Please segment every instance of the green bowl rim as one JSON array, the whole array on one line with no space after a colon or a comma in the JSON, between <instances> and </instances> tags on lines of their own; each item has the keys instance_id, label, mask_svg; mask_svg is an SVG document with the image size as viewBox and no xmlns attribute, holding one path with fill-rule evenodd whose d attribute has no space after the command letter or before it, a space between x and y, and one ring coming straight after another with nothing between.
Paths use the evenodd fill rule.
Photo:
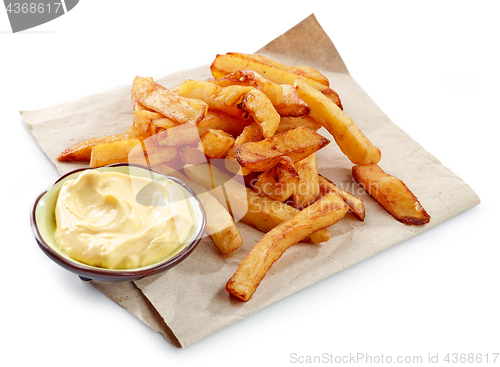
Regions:
<instances>
[{"instance_id":1,"label":"green bowl rim","mask_svg":"<svg viewBox=\"0 0 500 367\"><path fill-rule=\"evenodd\" d=\"M82 168L73 170L61 176L50 186L38 196L33 205L31 213L31 225L36 241L43 252L52 260L64 268L78 275L85 280L122 281L138 280L147 276L160 273L176 265L186 258L196 247L200 241L204 232L206 225L206 215L196 192L185 182L175 177L169 176L145 166L137 164L127 163L118 163L100 167ZM120 166L129 166L147 170L167 178L176 182L189 192L197 201L202 221L197 234L193 240L181 251L171 258L152 266L143 269L135 270L132 269L120 270L90 267L84 264L69 260L55 251L51 246L47 244L40 233L36 219L36 210L39 202L49 189L68 176L81 171L92 169L119 167Z\"/></svg>"}]
</instances>

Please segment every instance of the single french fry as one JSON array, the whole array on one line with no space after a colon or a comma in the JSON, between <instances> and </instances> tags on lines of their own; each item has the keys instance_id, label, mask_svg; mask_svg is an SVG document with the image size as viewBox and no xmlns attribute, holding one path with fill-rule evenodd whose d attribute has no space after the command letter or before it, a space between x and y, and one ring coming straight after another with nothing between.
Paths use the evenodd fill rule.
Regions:
<instances>
[{"instance_id":1,"label":"single french fry","mask_svg":"<svg viewBox=\"0 0 500 367\"><path fill-rule=\"evenodd\" d=\"M316 122L313 118L309 116L293 117L283 117L282 115L276 134L278 134L287 131L292 130L300 126L302 126L314 131L319 130L322 126L320 123Z\"/></svg>"},{"instance_id":2,"label":"single french fry","mask_svg":"<svg viewBox=\"0 0 500 367\"><path fill-rule=\"evenodd\" d=\"M294 163L306 157L327 145L330 141L321 135L311 130L304 127L300 127L257 142L249 142L236 147L236 159L240 166L254 172L262 172L268 170L276 164L281 156L286 155L291 158Z\"/></svg>"},{"instance_id":3,"label":"single french fry","mask_svg":"<svg viewBox=\"0 0 500 367\"><path fill-rule=\"evenodd\" d=\"M264 137L257 123L254 122L249 125L245 127L241 134L237 137L235 141L235 145L241 145L248 142L255 142L260 141L264 139Z\"/></svg>"},{"instance_id":4,"label":"single french fry","mask_svg":"<svg viewBox=\"0 0 500 367\"><path fill-rule=\"evenodd\" d=\"M258 243L254 245L250 251L240 263L235 273L228 281L226 285L226 290L231 294L239 298L244 301L248 301L252 296L270 268L284 253L288 248L297 243L308 235L320 229L328 227L334 224L344 217L348 209L347 206L341 198L333 192L329 192L319 200L308 207L291 218L283 222L264 235Z\"/></svg>"},{"instance_id":5,"label":"single french fry","mask_svg":"<svg viewBox=\"0 0 500 367\"><path fill-rule=\"evenodd\" d=\"M357 165L352 168L352 174L355 179L366 191L373 198L397 220L405 224L419 225L429 223L430 217L411 190L399 179L386 173L376 164L369 165Z\"/></svg>"},{"instance_id":6,"label":"single french fry","mask_svg":"<svg viewBox=\"0 0 500 367\"><path fill-rule=\"evenodd\" d=\"M184 123L196 123L202 120L205 116L208 110L208 105L202 101L190 98L183 97L165 88L152 80L152 78L142 78L137 76L133 82L132 91L132 97L134 101L139 103L149 109L162 114L163 116L181 124Z\"/></svg>"},{"instance_id":7,"label":"single french fry","mask_svg":"<svg viewBox=\"0 0 500 367\"><path fill-rule=\"evenodd\" d=\"M153 120L152 123L155 127L157 127L161 128L165 130L169 129L173 127L175 127L181 125L172 120L167 118L158 118L160 119Z\"/></svg>"},{"instance_id":8,"label":"single french fry","mask_svg":"<svg viewBox=\"0 0 500 367\"><path fill-rule=\"evenodd\" d=\"M246 94L241 104L243 110L247 111L254 120L261 128L263 136L266 138L272 137L275 133L278 127L280 120L280 116L268 98L263 93L256 89L254 89Z\"/></svg>"},{"instance_id":9,"label":"single french fry","mask_svg":"<svg viewBox=\"0 0 500 367\"><path fill-rule=\"evenodd\" d=\"M221 130L217 130L209 129L202 137L200 142L202 149L205 154L211 158L216 159L220 159L225 157L228 151L234 144L235 140L230 134L225 132Z\"/></svg>"},{"instance_id":10,"label":"single french fry","mask_svg":"<svg viewBox=\"0 0 500 367\"><path fill-rule=\"evenodd\" d=\"M63 162L89 162L91 159L92 148L98 144L117 141L121 141L130 138L130 130L125 133L112 135L93 138L80 142L68 148L61 153L57 158L58 161Z\"/></svg>"},{"instance_id":11,"label":"single french fry","mask_svg":"<svg viewBox=\"0 0 500 367\"><path fill-rule=\"evenodd\" d=\"M307 66L289 66L278 62L274 60L261 55L257 55L237 53L238 56L242 58L246 58L267 64L276 68L284 70L289 71L300 76L304 76L317 81L329 87L329 81L326 76L325 76L315 69Z\"/></svg>"},{"instance_id":12,"label":"single french fry","mask_svg":"<svg viewBox=\"0 0 500 367\"><path fill-rule=\"evenodd\" d=\"M297 92L293 86L288 84L281 85L283 91L282 96L281 103L275 106L276 110L280 115L282 117L297 117L304 116L308 115L310 111L310 107L300 98Z\"/></svg>"},{"instance_id":13,"label":"single french fry","mask_svg":"<svg viewBox=\"0 0 500 367\"><path fill-rule=\"evenodd\" d=\"M171 161L177 158L179 154L179 149L176 147L158 147L158 149L147 152L147 156L133 155L129 156L129 162L132 163L144 164L144 158L146 161L147 165L152 166L163 164Z\"/></svg>"},{"instance_id":14,"label":"single french fry","mask_svg":"<svg viewBox=\"0 0 500 367\"><path fill-rule=\"evenodd\" d=\"M321 191L325 193L328 192L334 192L341 197L348 206L351 211L362 221L364 221L366 215L365 210L365 206L363 200L341 189L337 186L331 181L321 175L318 175L318 180Z\"/></svg>"},{"instance_id":15,"label":"single french fry","mask_svg":"<svg viewBox=\"0 0 500 367\"><path fill-rule=\"evenodd\" d=\"M310 115L318 122L322 124L331 134L344 154L355 164L367 164L378 163L381 157L381 153L379 149L373 145L370 141L348 116L330 100L313 88L304 80L298 78L294 85L298 92L300 97L311 107Z\"/></svg>"},{"instance_id":16,"label":"single french fry","mask_svg":"<svg viewBox=\"0 0 500 367\"><path fill-rule=\"evenodd\" d=\"M298 209L303 209L318 199L320 195L320 190L318 180L318 171L316 158L316 154L314 153L295 163L295 168L297 172L299 179L293 194L293 206Z\"/></svg>"},{"instance_id":17,"label":"single french fry","mask_svg":"<svg viewBox=\"0 0 500 367\"><path fill-rule=\"evenodd\" d=\"M152 135L151 125L154 121L162 118L161 114L142 109L138 109L133 112L133 123L130 134L131 134L131 137L136 138L142 140L146 139Z\"/></svg>"},{"instance_id":18,"label":"single french fry","mask_svg":"<svg viewBox=\"0 0 500 367\"><path fill-rule=\"evenodd\" d=\"M107 142L94 145L92 149L90 163L90 167L99 167L108 165L116 163L127 163L129 154L135 146L142 144L140 140L135 138L131 139Z\"/></svg>"},{"instance_id":19,"label":"single french fry","mask_svg":"<svg viewBox=\"0 0 500 367\"><path fill-rule=\"evenodd\" d=\"M136 101L133 102L134 111L139 111L141 110L143 111L156 112L146 107L140 103ZM153 79L151 78L144 78L151 81L153 81Z\"/></svg>"},{"instance_id":20,"label":"single french fry","mask_svg":"<svg viewBox=\"0 0 500 367\"><path fill-rule=\"evenodd\" d=\"M226 155L226 159L225 166L227 170L235 174L249 175L252 171L246 169L240 166L236 159L237 147L245 143L250 142L256 142L264 139L260 127L254 122L249 125L245 127L240 135L236 139L234 144L228 151Z\"/></svg>"},{"instance_id":21,"label":"single french fry","mask_svg":"<svg viewBox=\"0 0 500 367\"><path fill-rule=\"evenodd\" d=\"M296 190L299 180L299 176L291 159L286 156L282 156L277 164L267 171L259 175L257 180L253 185L252 189L259 194L281 202L286 201Z\"/></svg>"},{"instance_id":22,"label":"single french fry","mask_svg":"<svg viewBox=\"0 0 500 367\"><path fill-rule=\"evenodd\" d=\"M158 146L173 147L182 147L188 145L197 145L200 140L197 129L195 124L191 123L183 124L169 128L155 135L155 142Z\"/></svg>"}]
</instances>

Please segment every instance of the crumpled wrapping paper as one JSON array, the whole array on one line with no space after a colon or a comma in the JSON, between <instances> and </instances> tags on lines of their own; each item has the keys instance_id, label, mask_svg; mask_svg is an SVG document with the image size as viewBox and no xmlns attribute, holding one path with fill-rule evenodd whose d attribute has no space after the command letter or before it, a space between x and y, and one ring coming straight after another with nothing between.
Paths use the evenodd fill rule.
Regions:
<instances>
[{"instance_id":1,"label":"crumpled wrapping paper","mask_svg":"<svg viewBox=\"0 0 500 367\"><path fill-rule=\"evenodd\" d=\"M385 171L402 179L418 198L432 218L429 224L422 226L410 226L399 223L367 195L353 179L351 173L352 164L340 151L325 129L319 130L333 142L317 154L319 171L342 188L362 198L365 202L367 214L365 222L360 222L352 213L330 228L333 237L325 244L300 243L290 248L272 267L251 300L245 303L230 296L223 288L249 249L260 239L262 233L242 223L236 224L246 242L239 249L228 255L221 255L208 237L204 238L193 253L182 263L163 274L133 282L111 283L92 281L93 285L154 330L163 334L167 341L179 347L185 347L275 302L421 233L478 204L480 200L470 187L398 127L394 125L352 78L334 46L312 14L293 28L256 52L290 65L307 65L317 68L329 78L331 87L340 94L345 111L382 152L381 166ZM125 131L132 123L132 106L129 85L42 110L22 112L22 116L36 140L61 174L86 165L62 163L56 160L57 155L66 148L84 139ZM188 79L208 80L212 78L208 66L180 72L156 80L169 89Z\"/></svg>"}]
</instances>

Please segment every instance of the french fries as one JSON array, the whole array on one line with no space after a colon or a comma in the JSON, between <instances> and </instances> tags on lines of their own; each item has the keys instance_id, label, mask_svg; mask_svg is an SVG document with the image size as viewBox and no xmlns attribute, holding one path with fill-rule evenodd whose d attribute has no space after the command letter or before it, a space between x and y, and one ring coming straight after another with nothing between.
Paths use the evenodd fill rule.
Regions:
<instances>
[{"instance_id":1,"label":"french fries","mask_svg":"<svg viewBox=\"0 0 500 367\"><path fill-rule=\"evenodd\" d=\"M292 160L287 156L282 156L279 161L275 166L258 176L258 179L252 187L253 190L262 195L281 202L286 201L296 190L299 183L299 175L296 170Z\"/></svg>"},{"instance_id":2,"label":"french fries","mask_svg":"<svg viewBox=\"0 0 500 367\"><path fill-rule=\"evenodd\" d=\"M292 85L299 75L283 68L277 68L275 64L270 64L260 59L251 58L244 54L233 53L229 53L225 55L217 55L210 68L214 78L218 79L239 70L254 70L268 79L278 84L288 84ZM342 106L338 94L326 85L305 75L299 76L312 86L321 92L341 108Z\"/></svg>"},{"instance_id":3,"label":"french fries","mask_svg":"<svg viewBox=\"0 0 500 367\"><path fill-rule=\"evenodd\" d=\"M404 183L399 179L386 173L375 163L370 165L357 165L352 168L353 176L356 180L365 190L373 198L397 220L405 224L419 225L429 223L430 217L416 197Z\"/></svg>"},{"instance_id":4,"label":"french fries","mask_svg":"<svg viewBox=\"0 0 500 367\"><path fill-rule=\"evenodd\" d=\"M309 116L304 116L300 117L281 117L280 124L278 125L278 129L276 133L277 134L294 129L301 126L315 131L319 130L322 126L322 125Z\"/></svg>"},{"instance_id":5,"label":"french fries","mask_svg":"<svg viewBox=\"0 0 500 367\"><path fill-rule=\"evenodd\" d=\"M150 127L152 122L156 120L162 119L162 115L157 113L141 109L138 109L133 112L133 124L130 130L130 136L142 140L146 139L152 135L152 131Z\"/></svg>"},{"instance_id":6,"label":"french fries","mask_svg":"<svg viewBox=\"0 0 500 367\"><path fill-rule=\"evenodd\" d=\"M294 85L302 99L308 103L311 108L311 116L325 127L332 135L342 151L354 164L367 164L378 163L381 157L381 153L379 149L372 144L348 116L337 106L302 79L299 78L295 80Z\"/></svg>"},{"instance_id":7,"label":"french fries","mask_svg":"<svg viewBox=\"0 0 500 367\"><path fill-rule=\"evenodd\" d=\"M236 159L237 147L245 143L252 142L256 142L264 139L262 132L259 126L254 122L249 125L243 129L242 133L237 137L234 144L228 151L226 157L225 166L227 170L235 174L249 175L252 171L240 166Z\"/></svg>"},{"instance_id":8,"label":"french fries","mask_svg":"<svg viewBox=\"0 0 500 367\"><path fill-rule=\"evenodd\" d=\"M240 145L236 149L236 159L240 166L252 172L262 172L267 170L277 164L281 156L286 155L294 162L303 159L327 145L330 141L321 135L309 129L303 127L299 127L257 142L251 142Z\"/></svg>"},{"instance_id":9,"label":"french fries","mask_svg":"<svg viewBox=\"0 0 500 367\"><path fill-rule=\"evenodd\" d=\"M154 166L170 162L178 157L179 151L177 147L171 147L168 146L164 147L157 147L153 149L145 149L142 151L138 149L131 151L128 157L128 163L134 163L143 165L148 166Z\"/></svg>"},{"instance_id":10,"label":"french fries","mask_svg":"<svg viewBox=\"0 0 500 367\"><path fill-rule=\"evenodd\" d=\"M184 171L191 180L203 186L226 207L232 214L234 218L242 219L241 221L263 232L267 232L282 222L296 215L299 211L288 205L260 195L247 188L242 184L226 175L217 168L211 165L205 164L184 166ZM330 237L329 230L323 229L318 231L314 231L308 236L308 240L314 243L326 242Z\"/></svg>"},{"instance_id":11,"label":"french fries","mask_svg":"<svg viewBox=\"0 0 500 367\"><path fill-rule=\"evenodd\" d=\"M289 219L283 222L264 235L261 239L250 251L240 263L235 273L228 281L226 285L226 290L231 294L246 302L251 298L267 272L271 267L283 254L288 248L297 243L308 235L317 230L331 226L340 220L347 212L347 206L342 199L333 192L329 192L318 201Z\"/></svg>"},{"instance_id":12,"label":"french fries","mask_svg":"<svg viewBox=\"0 0 500 367\"><path fill-rule=\"evenodd\" d=\"M322 74L317 70L313 68L306 66L288 66L278 62L274 60L261 55L255 55L238 53L239 57L246 58L264 63L279 69L285 70L301 76L304 76L317 81L329 87L329 80Z\"/></svg>"},{"instance_id":13,"label":"french fries","mask_svg":"<svg viewBox=\"0 0 500 367\"><path fill-rule=\"evenodd\" d=\"M382 154L345 113L337 93L331 89L328 79L317 70L306 66L289 66L263 56L237 53L217 55L210 67L214 81L186 80L171 91L149 78L135 77L131 92L133 108L130 128L123 133L89 139L74 145L61 153L57 159L64 162L84 161L95 167L124 162L138 163L183 180L195 190L205 211L207 219L206 231L222 254L230 254L242 245L243 240L236 223L240 221L264 233L262 237L241 262L225 287L229 293L244 301L250 299L272 265L293 244L304 241L320 244L328 241L332 235L327 228L340 221L350 209L362 222L368 214L361 199L341 189L318 172L316 153L331 141L317 132L323 126L329 131L342 151L353 164L352 174L357 182L384 208L399 221L406 224L426 224L431 218L415 196L400 179L386 174L378 165Z\"/></svg>"},{"instance_id":14,"label":"french fries","mask_svg":"<svg viewBox=\"0 0 500 367\"><path fill-rule=\"evenodd\" d=\"M299 179L293 194L293 206L298 209L303 209L318 199L320 195L320 191L318 179L318 171L316 158L316 154L314 153L295 163L295 166Z\"/></svg>"},{"instance_id":15,"label":"french fries","mask_svg":"<svg viewBox=\"0 0 500 367\"><path fill-rule=\"evenodd\" d=\"M276 131L280 121L280 117L268 97L262 92L252 87L247 86L233 85L225 87L221 87L213 83L200 81L187 80L175 89L177 93L183 96L191 98L195 98L206 102L211 109L219 110L235 116L243 118L248 113L260 127L265 138L273 136Z\"/></svg>"},{"instance_id":16,"label":"french fries","mask_svg":"<svg viewBox=\"0 0 500 367\"><path fill-rule=\"evenodd\" d=\"M293 86L288 84L281 85L283 91L282 96L281 103L275 106L276 110L280 115L282 117L299 117L308 115L310 111L310 107L299 97L298 93Z\"/></svg>"},{"instance_id":17,"label":"french fries","mask_svg":"<svg viewBox=\"0 0 500 367\"><path fill-rule=\"evenodd\" d=\"M97 144L92 148L90 162L90 167L99 167L116 163L127 163L129 155L133 148L141 144L141 140L134 138L131 139L114 141Z\"/></svg>"},{"instance_id":18,"label":"french fries","mask_svg":"<svg viewBox=\"0 0 500 367\"><path fill-rule=\"evenodd\" d=\"M188 145L197 145L200 140L197 129L195 124L190 123L186 123L181 125L175 126L165 130L158 133L154 136L156 145L160 146L169 147L182 147Z\"/></svg>"},{"instance_id":19,"label":"french fries","mask_svg":"<svg viewBox=\"0 0 500 367\"><path fill-rule=\"evenodd\" d=\"M225 132L221 130L217 130L209 129L202 137L200 143L202 150L205 154L211 158L216 159L220 159L225 157L228 151L234 144L235 140L230 134Z\"/></svg>"},{"instance_id":20,"label":"french fries","mask_svg":"<svg viewBox=\"0 0 500 367\"><path fill-rule=\"evenodd\" d=\"M342 198L352 212L362 221L364 221L366 215L364 202L359 198L343 190L338 187L332 182L326 178L318 174L318 179L320 190L324 193L332 191Z\"/></svg>"},{"instance_id":21,"label":"french fries","mask_svg":"<svg viewBox=\"0 0 500 367\"><path fill-rule=\"evenodd\" d=\"M239 70L235 72L219 79L212 81L211 82L221 87L225 87L235 85L251 86L263 92L269 99L274 106L278 105L282 102L283 87L265 78L258 73L252 70Z\"/></svg>"},{"instance_id":22,"label":"french fries","mask_svg":"<svg viewBox=\"0 0 500 367\"><path fill-rule=\"evenodd\" d=\"M196 123L202 120L205 116L208 109L208 105L202 101L194 99L182 97L175 93L154 82L151 78L142 78L137 76L134 81L132 88L132 99L149 109L155 111L172 120L178 123Z\"/></svg>"},{"instance_id":23,"label":"french fries","mask_svg":"<svg viewBox=\"0 0 500 367\"><path fill-rule=\"evenodd\" d=\"M206 115L205 118L196 124L200 138L203 136L208 129L222 130L230 134L235 138L239 136L242 132L245 127L249 125L252 121L248 119L240 119L226 113L220 111L214 110L209 110Z\"/></svg>"},{"instance_id":24,"label":"french fries","mask_svg":"<svg viewBox=\"0 0 500 367\"><path fill-rule=\"evenodd\" d=\"M57 158L58 161L63 162L89 162L91 158L92 149L95 145L128 139L130 135L128 131L127 133L118 134L107 136L92 138L78 143L68 148L62 152L60 154Z\"/></svg>"}]
</instances>

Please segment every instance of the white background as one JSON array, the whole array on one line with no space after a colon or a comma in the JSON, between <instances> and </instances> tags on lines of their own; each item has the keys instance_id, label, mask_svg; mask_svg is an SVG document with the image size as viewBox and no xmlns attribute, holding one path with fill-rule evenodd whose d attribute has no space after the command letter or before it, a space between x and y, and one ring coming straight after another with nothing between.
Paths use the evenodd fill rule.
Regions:
<instances>
[{"instance_id":1,"label":"white background","mask_svg":"<svg viewBox=\"0 0 500 367\"><path fill-rule=\"evenodd\" d=\"M293 364L292 352L300 356L331 354L340 356L365 352L372 356L422 356L425 363L430 353L443 359L446 353L491 353L500 353L500 279L498 225L498 145L500 64L498 10L495 1L464 2L460 1L262 1L232 2L82 0L74 9L61 18L19 34L12 34L5 11L0 10L0 111L2 179L0 272L2 281L0 307L2 322L1 360L10 365L94 366L117 365L248 366ZM209 64L216 54L232 51L252 53L298 23L313 12L340 52L352 76L392 120L476 190L483 203L433 229L265 309L184 349L176 349L100 292L50 261L37 247L29 225L30 208L36 197L59 176L38 146L17 111L46 107L130 83L135 75L159 77L178 70Z\"/></svg>"}]
</instances>

